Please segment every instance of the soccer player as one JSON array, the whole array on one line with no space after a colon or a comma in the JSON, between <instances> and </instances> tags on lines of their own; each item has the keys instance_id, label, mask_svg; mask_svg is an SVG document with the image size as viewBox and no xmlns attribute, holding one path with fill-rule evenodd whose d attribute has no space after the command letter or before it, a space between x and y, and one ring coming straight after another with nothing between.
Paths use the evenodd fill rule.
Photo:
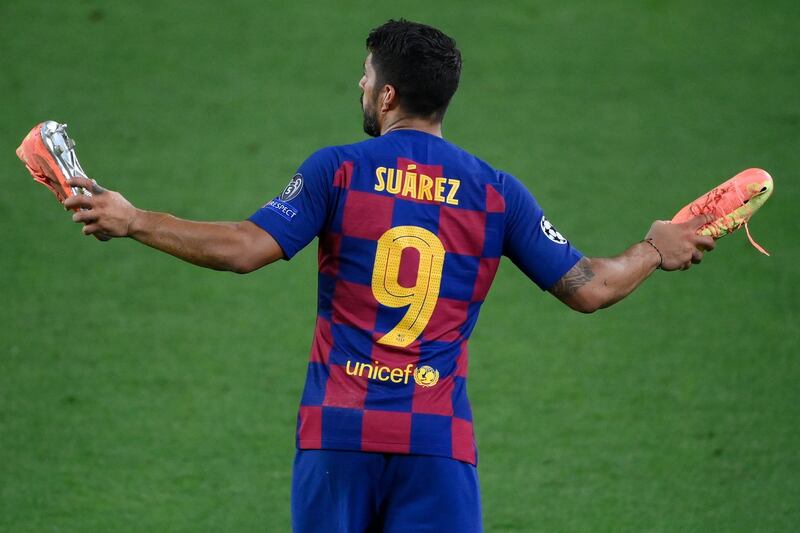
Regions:
<instances>
[{"instance_id":1,"label":"soccer player","mask_svg":"<svg viewBox=\"0 0 800 533\"><path fill-rule=\"evenodd\" d=\"M323 148L304 161L283 192L242 222L196 222L135 208L123 196L80 177L70 183L91 190L94 196L75 196L65 200L65 207L85 209L72 215L87 235L131 238L196 265L246 274L282 258L289 260L315 238L319 238L318 311L306 382L299 409L292 493L292 524L297 532L429 531L462 533L482 530L472 415L466 392L468 340L503 254L536 284L579 312L589 313L616 303L637 287L655 270L687 269L715 245L712 239L694 233L707 219L700 217L682 225L655 221L644 239L614 258L586 258L555 229L523 183L442 138L442 119L459 82L462 58L454 40L435 28L403 20L391 20L368 35L364 74L360 81L365 132L374 138L353 144Z\"/></svg>"}]
</instances>

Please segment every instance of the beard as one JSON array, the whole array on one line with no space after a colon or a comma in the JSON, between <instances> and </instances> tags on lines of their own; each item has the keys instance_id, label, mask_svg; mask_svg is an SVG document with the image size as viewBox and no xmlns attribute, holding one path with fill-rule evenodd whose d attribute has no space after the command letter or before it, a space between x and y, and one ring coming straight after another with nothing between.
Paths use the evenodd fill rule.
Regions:
<instances>
[{"instance_id":1,"label":"beard","mask_svg":"<svg viewBox=\"0 0 800 533\"><path fill-rule=\"evenodd\" d=\"M379 137L381 133L380 126L378 122L378 115L375 110L377 106L377 100L370 105L365 107L363 103L364 99L363 93L360 98L363 114L363 129L366 134L372 137Z\"/></svg>"}]
</instances>

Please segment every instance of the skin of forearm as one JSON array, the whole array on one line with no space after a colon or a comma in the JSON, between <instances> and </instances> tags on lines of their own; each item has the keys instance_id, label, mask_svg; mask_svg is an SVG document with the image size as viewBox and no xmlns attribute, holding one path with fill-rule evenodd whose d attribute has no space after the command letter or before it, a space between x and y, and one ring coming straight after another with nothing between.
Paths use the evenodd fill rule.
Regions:
<instances>
[{"instance_id":1,"label":"skin of forearm","mask_svg":"<svg viewBox=\"0 0 800 533\"><path fill-rule=\"evenodd\" d=\"M551 293L575 310L585 313L591 313L599 309L608 307L623 299L644 281L659 265L661 261L660 253L652 246L644 241L630 247L620 255L612 258L582 258L550 289Z\"/></svg>"},{"instance_id":2,"label":"skin of forearm","mask_svg":"<svg viewBox=\"0 0 800 533\"><path fill-rule=\"evenodd\" d=\"M609 307L626 297L634 290L657 269L660 261L659 253L649 244L645 242L640 242L630 247L621 254L612 258L590 258L590 265L595 277L579 291L586 291L591 295L591 299L596 309Z\"/></svg>"},{"instance_id":3,"label":"skin of forearm","mask_svg":"<svg viewBox=\"0 0 800 533\"><path fill-rule=\"evenodd\" d=\"M230 222L199 222L180 219L166 213L151 212L137 209L136 215L130 225L128 236L146 245L196 265L217 270L232 271L238 272L244 270L236 261L237 251L241 249L242 234L237 229L238 224Z\"/></svg>"}]
</instances>

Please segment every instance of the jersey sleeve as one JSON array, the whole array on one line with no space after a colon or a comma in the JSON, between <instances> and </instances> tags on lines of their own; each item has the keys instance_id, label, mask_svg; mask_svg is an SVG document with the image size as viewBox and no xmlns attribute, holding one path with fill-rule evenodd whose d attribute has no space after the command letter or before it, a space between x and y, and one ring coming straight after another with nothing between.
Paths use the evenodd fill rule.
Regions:
<instances>
[{"instance_id":1,"label":"jersey sleeve","mask_svg":"<svg viewBox=\"0 0 800 533\"><path fill-rule=\"evenodd\" d=\"M283 250L285 259L289 260L321 233L328 215L334 174L337 167L337 155L333 149L327 147L312 154L300 167L281 194L268 202L247 219L261 228L274 238Z\"/></svg>"},{"instance_id":2,"label":"jersey sleeve","mask_svg":"<svg viewBox=\"0 0 800 533\"><path fill-rule=\"evenodd\" d=\"M506 213L504 227L503 253L524 273L543 290L548 290L575 265L582 255L569 241L560 234L545 216L542 209L533 196L521 182L511 175L503 174Z\"/></svg>"}]
</instances>

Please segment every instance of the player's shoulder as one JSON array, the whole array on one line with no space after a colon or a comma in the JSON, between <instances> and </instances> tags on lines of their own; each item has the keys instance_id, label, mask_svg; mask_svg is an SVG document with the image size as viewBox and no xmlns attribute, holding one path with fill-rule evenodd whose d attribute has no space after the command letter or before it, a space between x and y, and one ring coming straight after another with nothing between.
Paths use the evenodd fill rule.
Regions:
<instances>
[{"instance_id":1,"label":"player's shoulder","mask_svg":"<svg viewBox=\"0 0 800 533\"><path fill-rule=\"evenodd\" d=\"M377 137L372 137L350 143L335 145L320 149L330 154L335 154L341 157L348 157L352 158L357 156L371 153L385 149L389 145L387 136L381 136Z\"/></svg>"},{"instance_id":2,"label":"player's shoulder","mask_svg":"<svg viewBox=\"0 0 800 533\"><path fill-rule=\"evenodd\" d=\"M450 149L451 153L451 157L455 158L461 164L466 167L471 167L477 170L483 175L493 175L498 173L497 169L492 165L472 152L449 140L443 139L443 141Z\"/></svg>"},{"instance_id":3,"label":"player's shoulder","mask_svg":"<svg viewBox=\"0 0 800 533\"><path fill-rule=\"evenodd\" d=\"M304 176L327 183L348 161L352 162L354 155L352 148L355 144L346 144L344 145L333 145L321 147L312 152L299 167L298 172Z\"/></svg>"},{"instance_id":4,"label":"player's shoulder","mask_svg":"<svg viewBox=\"0 0 800 533\"><path fill-rule=\"evenodd\" d=\"M309 161L315 161L328 167L335 169L347 161L359 161L370 160L383 155L395 155L399 153L414 153L414 147L427 146L434 149L437 161L460 176L467 176L479 182L492 184L502 195L507 182L512 182L512 187L522 186L520 182L510 174L497 168L482 158L450 140L416 130L397 130L389 134L345 144L333 145L320 148L309 157ZM423 148L423 153L431 151Z\"/></svg>"},{"instance_id":5,"label":"player's shoulder","mask_svg":"<svg viewBox=\"0 0 800 533\"><path fill-rule=\"evenodd\" d=\"M453 157L460 163L460 166L471 170L471 174L478 176L482 176L486 182L490 184L501 193L507 182L514 182L513 185L517 185L519 182L512 174L500 169L474 153L448 140L442 140L451 148Z\"/></svg>"},{"instance_id":6,"label":"player's shoulder","mask_svg":"<svg viewBox=\"0 0 800 533\"><path fill-rule=\"evenodd\" d=\"M493 187L502 193L507 186L513 189L526 186L521 181L512 174L496 167L482 158L467 150L453 143L449 143L453 148L465 165L474 168L477 174L486 177L488 183L491 183Z\"/></svg>"},{"instance_id":7,"label":"player's shoulder","mask_svg":"<svg viewBox=\"0 0 800 533\"><path fill-rule=\"evenodd\" d=\"M340 159L341 147L339 146L326 146L317 149L308 156L304 164L312 164L323 165L333 163Z\"/></svg>"},{"instance_id":8,"label":"player's shoulder","mask_svg":"<svg viewBox=\"0 0 800 533\"><path fill-rule=\"evenodd\" d=\"M354 159L369 150L371 143L377 139L368 139L351 143L325 146L317 149L306 159L306 163L310 163L322 166L333 166L337 168L346 161Z\"/></svg>"},{"instance_id":9,"label":"player's shoulder","mask_svg":"<svg viewBox=\"0 0 800 533\"><path fill-rule=\"evenodd\" d=\"M520 195L531 194L529 188L519 179L509 172L497 168L483 159L460 147L452 145L459 152L466 165L470 168L474 169L474 175L481 176L484 185L489 185L501 196L507 201L510 197L514 198Z\"/></svg>"}]
</instances>

